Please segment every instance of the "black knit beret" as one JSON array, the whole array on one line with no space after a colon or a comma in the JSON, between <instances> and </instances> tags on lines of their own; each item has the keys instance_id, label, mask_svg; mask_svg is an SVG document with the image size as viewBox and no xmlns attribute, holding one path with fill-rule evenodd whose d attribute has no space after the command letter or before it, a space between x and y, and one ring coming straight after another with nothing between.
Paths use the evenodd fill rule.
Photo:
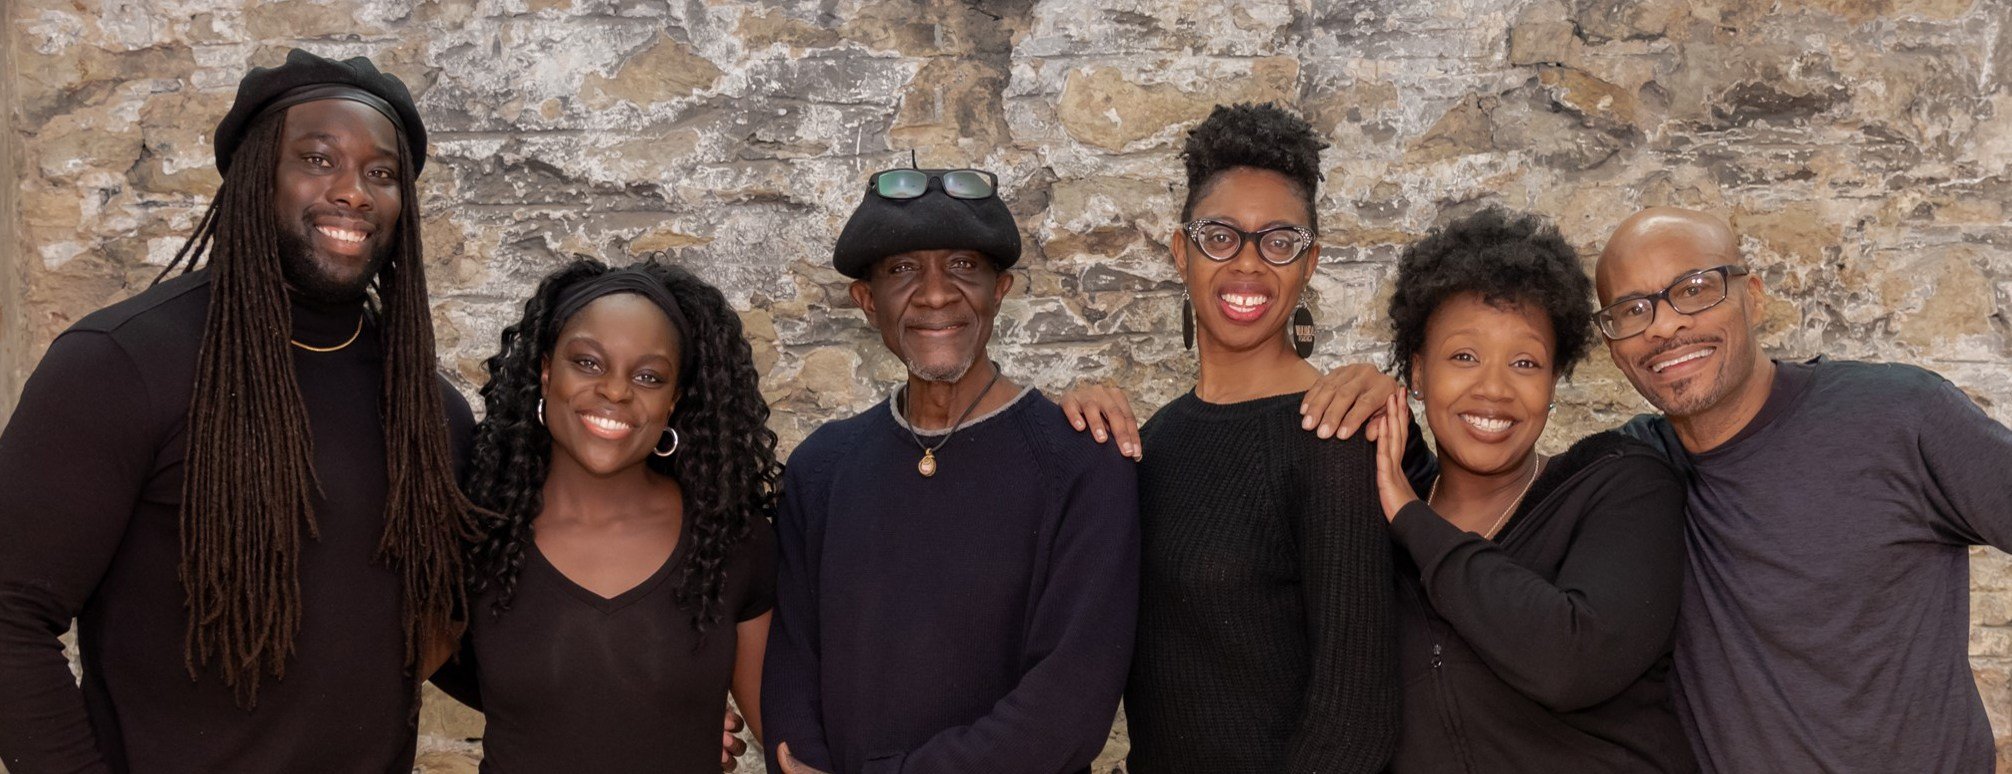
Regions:
<instances>
[{"instance_id":1,"label":"black knit beret","mask_svg":"<svg viewBox=\"0 0 2012 774\"><path fill-rule=\"evenodd\" d=\"M996 194L983 199L958 199L943 192L940 185L932 183L921 197L910 199L888 199L878 195L870 184L841 233L834 250L833 265L841 274L856 279L865 279L876 262L885 257L919 250L970 249L986 255L1001 272L1018 262L1022 251L1020 236L1012 214Z\"/></svg>"},{"instance_id":2,"label":"black knit beret","mask_svg":"<svg viewBox=\"0 0 2012 774\"><path fill-rule=\"evenodd\" d=\"M426 153L426 131L408 88L397 77L380 72L370 60L361 56L339 61L324 58L300 49L291 49L283 65L271 68L254 68L240 81L235 102L216 129L214 140L217 167L220 172L227 171L231 159L254 120L268 108L291 96L301 96L305 87L348 86L386 103L380 106L358 98L383 112L388 106L393 124L403 133L414 155L411 161L414 176L423 170ZM321 98L346 98L338 93Z\"/></svg>"}]
</instances>

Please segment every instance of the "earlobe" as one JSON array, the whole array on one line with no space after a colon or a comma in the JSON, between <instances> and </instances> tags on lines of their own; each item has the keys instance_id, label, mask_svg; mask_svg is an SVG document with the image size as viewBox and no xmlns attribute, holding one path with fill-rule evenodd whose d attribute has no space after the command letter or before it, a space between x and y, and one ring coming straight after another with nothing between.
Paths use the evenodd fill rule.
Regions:
<instances>
[{"instance_id":1,"label":"earlobe","mask_svg":"<svg viewBox=\"0 0 2012 774\"><path fill-rule=\"evenodd\" d=\"M848 288L848 292L855 303L863 312L870 323L877 324L876 311L871 292L871 285L866 280L854 280Z\"/></svg>"}]
</instances>

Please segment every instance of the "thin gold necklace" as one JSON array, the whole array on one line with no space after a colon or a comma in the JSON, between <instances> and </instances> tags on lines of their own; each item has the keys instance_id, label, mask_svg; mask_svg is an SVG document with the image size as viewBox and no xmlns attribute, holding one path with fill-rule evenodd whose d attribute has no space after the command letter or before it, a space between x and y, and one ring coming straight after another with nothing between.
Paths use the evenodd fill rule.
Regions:
<instances>
[{"instance_id":1,"label":"thin gold necklace","mask_svg":"<svg viewBox=\"0 0 2012 774\"><path fill-rule=\"evenodd\" d=\"M1503 526L1507 519L1528 493L1548 460L1540 454L1533 470L1521 491L1508 505L1482 536L1487 539L1493 539L1497 530ZM1426 500L1427 507L1431 507L1435 499L1438 483L1443 479L1443 475L1434 479Z\"/></svg>"},{"instance_id":2,"label":"thin gold necklace","mask_svg":"<svg viewBox=\"0 0 2012 774\"><path fill-rule=\"evenodd\" d=\"M289 342L294 346L307 351L319 353L335 352L346 348L358 339L363 325L363 316L359 315L356 329L348 339L339 344L326 347L319 347L306 344L290 338Z\"/></svg>"}]
</instances>

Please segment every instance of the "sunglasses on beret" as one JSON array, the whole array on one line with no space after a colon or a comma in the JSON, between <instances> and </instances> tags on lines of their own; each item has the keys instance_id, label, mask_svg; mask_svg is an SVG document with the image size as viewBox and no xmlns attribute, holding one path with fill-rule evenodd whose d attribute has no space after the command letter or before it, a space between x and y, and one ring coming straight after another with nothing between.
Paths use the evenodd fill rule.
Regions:
<instances>
[{"instance_id":1,"label":"sunglasses on beret","mask_svg":"<svg viewBox=\"0 0 2012 774\"><path fill-rule=\"evenodd\" d=\"M912 169L893 169L876 173L869 179L869 188L882 198L893 200L914 199L925 195L933 183L951 198L971 200L991 198L997 193L997 176L990 172L972 169L938 170Z\"/></svg>"}]
</instances>

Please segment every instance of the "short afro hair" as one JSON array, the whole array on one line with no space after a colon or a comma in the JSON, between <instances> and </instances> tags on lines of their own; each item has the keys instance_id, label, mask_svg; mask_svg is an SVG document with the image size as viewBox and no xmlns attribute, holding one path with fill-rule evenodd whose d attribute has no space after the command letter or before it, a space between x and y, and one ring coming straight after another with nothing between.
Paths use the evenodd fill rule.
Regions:
<instances>
[{"instance_id":1,"label":"short afro hair","mask_svg":"<svg viewBox=\"0 0 2012 774\"><path fill-rule=\"evenodd\" d=\"M1534 215L1517 214L1493 207L1448 223L1407 248L1400 259L1396 284L1388 309L1393 331L1392 356L1400 381L1409 384L1412 378L1411 360L1424 348L1428 321L1439 305L1463 293L1479 293L1490 305L1528 307L1548 316L1554 336L1553 373L1568 377L1591 345L1593 305L1591 283L1574 250L1555 229Z\"/></svg>"},{"instance_id":2,"label":"short afro hair","mask_svg":"<svg viewBox=\"0 0 2012 774\"><path fill-rule=\"evenodd\" d=\"M1186 168L1188 190L1181 217L1183 223L1191 219L1197 202L1207 194L1218 175L1236 168L1255 168L1279 173L1293 183L1306 203L1309 226L1319 232L1315 200L1320 179L1319 152L1329 146L1318 138L1307 121L1270 102L1260 104L1241 103L1229 106L1217 105L1206 120L1190 131L1181 154Z\"/></svg>"}]
</instances>

